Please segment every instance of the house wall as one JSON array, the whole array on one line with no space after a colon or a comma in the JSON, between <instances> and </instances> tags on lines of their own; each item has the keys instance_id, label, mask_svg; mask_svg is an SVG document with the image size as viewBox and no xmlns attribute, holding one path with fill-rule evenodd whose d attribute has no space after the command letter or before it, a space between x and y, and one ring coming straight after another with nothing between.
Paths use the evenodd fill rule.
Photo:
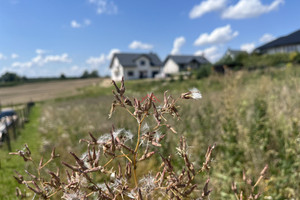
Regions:
<instances>
[{"instance_id":1,"label":"house wall","mask_svg":"<svg viewBox=\"0 0 300 200\"><path fill-rule=\"evenodd\" d=\"M168 59L164 66L163 70L162 70L164 74L171 74L178 73L179 71L179 67L172 59Z\"/></svg>"},{"instance_id":2,"label":"house wall","mask_svg":"<svg viewBox=\"0 0 300 200\"><path fill-rule=\"evenodd\" d=\"M125 80L129 80L138 79L138 70L137 72L136 67L127 67L125 68L124 69L124 78ZM131 72L133 75L130 75L127 73Z\"/></svg>"},{"instance_id":3,"label":"house wall","mask_svg":"<svg viewBox=\"0 0 300 200\"><path fill-rule=\"evenodd\" d=\"M111 70L111 76L112 80L119 81L123 78L121 77L124 76L124 79L127 80L139 79L140 77L140 73L142 73L146 76L142 78L152 78L153 72L155 72L159 73L160 71L160 66L151 66L150 61L148 57L143 56L134 61L136 62L136 66L131 66L133 67L128 66L124 67L120 64L118 58L114 58ZM144 65L142 65L141 61L144 61ZM119 73L117 76L117 73L119 69Z\"/></svg>"},{"instance_id":4,"label":"house wall","mask_svg":"<svg viewBox=\"0 0 300 200\"><path fill-rule=\"evenodd\" d=\"M122 77L124 74L124 70L122 64L121 66L117 57L114 57L114 58L111 69L111 76L112 80L117 81L121 81Z\"/></svg>"},{"instance_id":5,"label":"house wall","mask_svg":"<svg viewBox=\"0 0 300 200\"><path fill-rule=\"evenodd\" d=\"M289 45L283 46L267 49L266 52L268 54L282 53L286 53L295 52L295 51L300 52L300 44L295 44L297 45Z\"/></svg>"},{"instance_id":6,"label":"house wall","mask_svg":"<svg viewBox=\"0 0 300 200\"><path fill-rule=\"evenodd\" d=\"M151 66L151 64L149 58L145 56L142 56L135 61L137 67L136 67L133 69L126 68L127 76L128 79L137 79L141 78L140 76L142 72L144 76L143 78L152 78L153 72L155 72L159 73L160 71L160 67L158 66ZM132 71L134 75L130 77L128 76L128 72L131 71Z\"/></svg>"}]
</instances>

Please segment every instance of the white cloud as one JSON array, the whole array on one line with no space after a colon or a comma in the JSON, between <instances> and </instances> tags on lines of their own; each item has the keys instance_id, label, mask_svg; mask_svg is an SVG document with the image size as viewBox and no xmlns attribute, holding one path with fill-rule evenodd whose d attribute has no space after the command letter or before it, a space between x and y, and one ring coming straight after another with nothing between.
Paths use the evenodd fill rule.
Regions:
<instances>
[{"instance_id":1,"label":"white cloud","mask_svg":"<svg viewBox=\"0 0 300 200\"><path fill-rule=\"evenodd\" d=\"M203 56L211 62L215 62L223 55L219 52L219 48L217 46L214 46L207 48L203 50L200 50L196 51L194 55L199 55Z\"/></svg>"},{"instance_id":2,"label":"white cloud","mask_svg":"<svg viewBox=\"0 0 300 200\"><path fill-rule=\"evenodd\" d=\"M111 49L108 55L107 56L107 60L111 61L110 60L114 57L112 56L116 53L119 53L121 51L118 49Z\"/></svg>"},{"instance_id":3,"label":"white cloud","mask_svg":"<svg viewBox=\"0 0 300 200\"><path fill-rule=\"evenodd\" d=\"M84 22L85 25L88 26L91 24L91 20L87 19L85 19Z\"/></svg>"},{"instance_id":4,"label":"white cloud","mask_svg":"<svg viewBox=\"0 0 300 200\"><path fill-rule=\"evenodd\" d=\"M255 43L244 43L246 44L242 44L240 47L241 50L246 51L249 53L251 53L255 48Z\"/></svg>"},{"instance_id":5,"label":"white cloud","mask_svg":"<svg viewBox=\"0 0 300 200\"><path fill-rule=\"evenodd\" d=\"M86 62L93 70L96 69L99 71L99 74L104 75L110 74L109 73L110 71L108 67L111 60L114 54L120 52L120 50L116 48L112 49L107 54L103 53L98 56L100 57L94 57L92 56L87 59Z\"/></svg>"},{"instance_id":6,"label":"white cloud","mask_svg":"<svg viewBox=\"0 0 300 200\"><path fill-rule=\"evenodd\" d=\"M200 35L194 43L195 46L207 45L212 44L222 44L227 42L239 35L238 31L234 31L232 30L230 25L227 25L223 27L219 27L212 31L210 34L206 33Z\"/></svg>"},{"instance_id":7,"label":"white cloud","mask_svg":"<svg viewBox=\"0 0 300 200\"><path fill-rule=\"evenodd\" d=\"M171 52L172 55L179 54L180 54L180 48L184 45L186 41L184 37L183 36L175 38L173 45L173 48Z\"/></svg>"},{"instance_id":8,"label":"white cloud","mask_svg":"<svg viewBox=\"0 0 300 200\"><path fill-rule=\"evenodd\" d=\"M77 20L72 20L70 23L71 27L74 28L79 28L83 26L76 21Z\"/></svg>"},{"instance_id":9,"label":"white cloud","mask_svg":"<svg viewBox=\"0 0 300 200\"><path fill-rule=\"evenodd\" d=\"M237 4L230 6L229 7L225 9L222 15L223 18L232 19L240 19L256 17L261 15L272 11L278 8L280 4L284 4L284 0L274 0L271 4L267 5L263 5L260 0L240 0Z\"/></svg>"},{"instance_id":10,"label":"white cloud","mask_svg":"<svg viewBox=\"0 0 300 200\"><path fill-rule=\"evenodd\" d=\"M71 71L75 71L79 70L79 66L75 65L70 68Z\"/></svg>"},{"instance_id":11,"label":"white cloud","mask_svg":"<svg viewBox=\"0 0 300 200\"><path fill-rule=\"evenodd\" d=\"M71 60L68 55L67 53L64 53L60 55L49 55L45 57L44 58L43 62L46 64L52 62L56 62L67 63L71 62Z\"/></svg>"},{"instance_id":12,"label":"white cloud","mask_svg":"<svg viewBox=\"0 0 300 200\"><path fill-rule=\"evenodd\" d=\"M106 63L107 60L105 54L102 54L98 57L91 57L86 60L86 63L93 67L93 68L97 68Z\"/></svg>"},{"instance_id":13,"label":"white cloud","mask_svg":"<svg viewBox=\"0 0 300 200\"><path fill-rule=\"evenodd\" d=\"M5 60L6 58L6 56L4 54L0 53L0 60Z\"/></svg>"},{"instance_id":14,"label":"white cloud","mask_svg":"<svg viewBox=\"0 0 300 200\"><path fill-rule=\"evenodd\" d=\"M262 43L266 43L271 41L275 39L276 38L272 35L267 33L265 34L258 40Z\"/></svg>"},{"instance_id":15,"label":"white cloud","mask_svg":"<svg viewBox=\"0 0 300 200\"><path fill-rule=\"evenodd\" d=\"M40 49L36 49L35 53L36 51L36 54L43 54L47 53L47 50Z\"/></svg>"},{"instance_id":16,"label":"white cloud","mask_svg":"<svg viewBox=\"0 0 300 200\"><path fill-rule=\"evenodd\" d=\"M209 12L220 10L224 8L225 8L227 0L204 0L206 1L202 1L199 5L195 5L191 11L190 10L189 17L192 19L198 18L205 14Z\"/></svg>"},{"instance_id":17,"label":"white cloud","mask_svg":"<svg viewBox=\"0 0 300 200\"><path fill-rule=\"evenodd\" d=\"M114 3L113 1L109 0L89 0L90 3L96 6L97 10L97 13L100 14L117 14L118 12L118 8Z\"/></svg>"},{"instance_id":18,"label":"white cloud","mask_svg":"<svg viewBox=\"0 0 300 200\"><path fill-rule=\"evenodd\" d=\"M44 55L45 51L42 51L39 49L36 50L37 55L29 61L25 62L13 62L11 66L15 68L30 68L34 66L43 66L50 63L68 63L72 62L67 53L66 53L59 55Z\"/></svg>"},{"instance_id":19,"label":"white cloud","mask_svg":"<svg viewBox=\"0 0 300 200\"><path fill-rule=\"evenodd\" d=\"M153 45L140 42L141 41L136 41L136 40L132 42L129 46L130 49L136 49L149 50L153 48Z\"/></svg>"},{"instance_id":20,"label":"white cloud","mask_svg":"<svg viewBox=\"0 0 300 200\"><path fill-rule=\"evenodd\" d=\"M91 67L96 68L100 67L108 63L112 58L114 54L120 52L120 50L115 48L113 49L109 50L111 51L106 55L104 53L102 54L98 57L92 57L92 56L86 60L86 63L90 65Z\"/></svg>"},{"instance_id":21,"label":"white cloud","mask_svg":"<svg viewBox=\"0 0 300 200\"><path fill-rule=\"evenodd\" d=\"M81 23L77 22L76 20L72 20L70 23L70 26L73 28L81 28L89 26L91 24L91 20L87 19L86 19Z\"/></svg>"},{"instance_id":22,"label":"white cloud","mask_svg":"<svg viewBox=\"0 0 300 200\"><path fill-rule=\"evenodd\" d=\"M12 59L15 59L19 57L19 55L15 53L12 53L11 56Z\"/></svg>"}]
</instances>

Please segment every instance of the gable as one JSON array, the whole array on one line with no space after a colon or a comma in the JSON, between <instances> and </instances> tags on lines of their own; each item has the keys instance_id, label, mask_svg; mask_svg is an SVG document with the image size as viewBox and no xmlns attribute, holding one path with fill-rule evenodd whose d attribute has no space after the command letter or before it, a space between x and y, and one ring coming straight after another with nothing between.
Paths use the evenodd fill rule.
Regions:
<instances>
[{"instance_id":1,"label":"gable","mask_svg":"<svg viewBox=\"0 0 300 200\"><path fill-rule=\"evenodd\" d=\"M145 54L124 53L123 53L116 53L118 54L114 54L113 58L117 57L119 59L120 65L122 65L124 67L137 67L137 63L136 61L141 58L148 59L149 66L162 66L162 63L157 55L153 53ZM112 61L111 63L110 67L111 69Z\"/></svg>"}]
</instances>

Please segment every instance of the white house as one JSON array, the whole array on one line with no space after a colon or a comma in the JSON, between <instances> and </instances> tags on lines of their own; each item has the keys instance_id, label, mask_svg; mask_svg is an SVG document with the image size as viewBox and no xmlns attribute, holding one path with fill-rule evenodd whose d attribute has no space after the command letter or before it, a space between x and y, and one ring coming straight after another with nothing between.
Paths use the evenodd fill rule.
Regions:
<instances>
[{"instance_id":1,"label":"white house","mask_svg":"<svg viewBox=\"0 0 300 200\"><path fill-rule=\"evenodd\" d=\"M110 64L111 76L112 80L119 81L120 81L123 76L125 80L136 79L149 78L153 78L156 74L160 73L161 68L163 64L157 55L153 53L146 54L126 53L116 53L113 57Z\"/></svg>"},{"instance_id":2,"label":"white house","mask_svg":"<svg viewBox=\"0 0 300 200\"><path fill-rule=\"evenodd\" d=\"M285 53L296 52L300 52L300 30L298 30L286 36L281 37L270 42L261 46L254 50L257 52L260 53L272 54L277 53Z\"/></svg>"},{"instance_id":3,"label":"white house","mask_svg":"<svg viewBox=\"0 0 300 200\"><path fill-rule=\"evenodd\" d=\"M200 68L202 65L209 64L209 62L206 58L202 56L186 55L169 55L164 62L164 67L162 71L162 73L167 75L170 74L174 74L187 71L189 70L196 69Z\"/></svg>"}]
</instances>

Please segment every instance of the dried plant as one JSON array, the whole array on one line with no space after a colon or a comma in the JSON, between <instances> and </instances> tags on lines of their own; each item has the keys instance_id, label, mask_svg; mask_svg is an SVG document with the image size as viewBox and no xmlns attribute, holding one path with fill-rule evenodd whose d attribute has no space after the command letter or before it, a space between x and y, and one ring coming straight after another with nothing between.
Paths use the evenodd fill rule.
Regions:
<instances>
[{"instance_id":1,"label":"dried plant","mask_svg":"<svg viewBox=\"0 0 300 200\"><path fill-rule=\"evenodd\" d=\"M262 180L266 178L266 173L268 169L268 165L266 165L260 173L260 175L258 179L254 182L251 178L252 177L247 177L247 176L244 170L243 173L243 188L242 185L240 191L238 190L237 185L235 182L233 182L231 187L233 192L234 192L236 200L240 200L247 199L249 200L254 199L254 200L259 199L259 198L262 194L263 191L258 191L258 187L257 187Z\"/></svg>"},{"instance_id":2,"label":"dried plant","mask_svg":"<svg viewBox=\"0 0 300 200\"><path fill-rule=\"evenodd\" d=\"M209 170L213 151L215 145L209 146L202 164L195 165L190 159L188 148L185 137L181 135L177 152L183 164L180 169L172 163L171 155L163 155L158 151L164 144L167 132L177 133L174 127L169 123L168 118L171 117L180 120L177 102L183 99L200 99L201 95L197 88L185 93L175 99L165 91L163 105L157 105L157 102L153 101L154 95L152 93L142 102L135 98L131 99L125 96L125 86L123 78L120 88L113 80L112 82L115 87L115 91L113 91L114 98L109 115L109 119L117 108L125 109L136 121L137 125L137 132L133 133L124 129L117 129L113 127L110 133L102 135L98 139L94 134L89 133L90 139L79 140L87 145L87 152L80 156L72 152L69 153L74 159L75 163L62 162L66 172L61 174L59 168L56 172L50 171L47 167L51 162L55 161L59 156L53 148L50 159L44 163L43 156L38 163L32 158L31 153L26 144L24 149L11 154L21 156L25 162L32 162L36 170L31 172L27 171L26 181L24 176L17 172L15 178L19 184L23 184L37 196L42 199L49 199L56 196L66 200L75 199L155 199L161 198L166 199L208 199L211 192L209 188L209 177L203 184L197 182L196 177ZM142 174L136 172L142 162L147 162L158 157L160 158L161 164L155 171L147 171ZM16 193L19 198L26 198L26 195L19 188ZM155 124L149 126L147 122L151 122L151 115L155 120ZM262 178L261 177L253 187L257 185ZM167 131L163 131L164 126Z\"/></svg>"}]
</instances>

